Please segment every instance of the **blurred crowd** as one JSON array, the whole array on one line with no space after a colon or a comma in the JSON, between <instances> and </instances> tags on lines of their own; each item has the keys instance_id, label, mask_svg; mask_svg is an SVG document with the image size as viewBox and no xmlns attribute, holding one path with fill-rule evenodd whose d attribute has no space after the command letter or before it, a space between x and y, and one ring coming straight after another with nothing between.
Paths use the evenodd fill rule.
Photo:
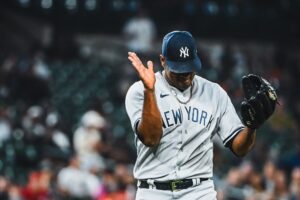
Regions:
<instances>
[{"instance_id":1,"label":"blurred crowd","mask_svg":"<svg viewBox=\"0 0 300 200\"><path fill-rule=\"evenodd\" d=\"M130 149L126 149L126 145L118 143L115 138L111 138L111 132L114 127L110 127L109 118L105 118L99 109L88 109L83 112L77 121L68 126L68 119L64 119L68 114L63 115L53 104L51 99L54 95L51 86L54 82L51 64L47 62L42 51L38 51L31 56L20 57L16 56L8 56L1 60L0 77L0 134L0 200L45 200L49 199L110 200L117 200L134 199L135 191L135 182L132 175L133 161L130 155ZM63 101L63 106L67 107L69 102ZM62 74L55 74L55 76L62 76ZM72 115L76 113L68 113Z\"/></svg>"},{"instance_id":2,"label":"blurred crowd","mask_svg":"<svg viewBox=\"0 0 300 200\"><path fill-rule=\"evenodd\" d=\"M13 117L13 106L6 107L2 106L1 110L0 127L0 131L6 136L1 138L0 144L1 150L1 161L0 166L1 170L0 181L0 199L20 200L63 199L93 199L104 200L115 199L117 200L134 199L135 191L135 183L132 174L132 164L123 162L126 158L120 159L112 154L119 154L111 148L119 149L118 147L108 146L104 142L106 121L100 113L94 110L87 111L82 117L78 126L71 137L60 128L58 114L53 111L49 112L44 108L40 106L30 106L18 122Z\"/></svg>"},{"instance_id":3,"label":"blurred crowd","mask_svg":"<svg viewBox=\"0 0 300 200\"><path fill-rule=\"evenodd\" d=\"M136 51L144 60L153 59L156 70L161 70L159 62L161 39L154 20L148 16L146 10L140 10L137 15L128 20L124 25L122 33L115 37L116 42L104 35L101 42L93 41L65 47L74 53L74 47L79 53L72 57L68 56L68 61L59 54L52 55L55 50L48 51L43 48L38 48L28 54L0 54L0 200L48 200L52 199L105 200L133 200L135 195L136 185L132 172L135 156L132 138L133 134L128 120L119 120L127 117L124 111L124 96L130 84L139 79L127 60L127 50ZM259 129L254 149L243 159L235 157L229 149L225 150L219 138L215 138L214 157L214 180L219 200L300 200L300 122L300 92L298 87L300 72L300 47L293 43L287 44L268 42L233 40L206 40L194 34L199 44L199 53L203 66L200 75L221 85L228 93L238 113L240 103L243 99L243 93L240 86L241 76L250 73L259 74L271 82L275 87L279 96L279 102L275 113L264 126ZM80 90L79 86L68 90L67 84L86 84L98 88L99 94L88 93L89 99L80 101L75 106L85 108L75 112L72 101L87 89ZM108 73L104 76L106 82L100 84L96 80L101 78L91 76L100 70L100 74ZM62 94L66 96L57 107L55 94ZM67 64L75 60L77 67ZM97 58L106 65L96 64ZM86 77L80 83L75 82L81 77ZM71 71L68 75L60 72ZM105 44L109 39L110 45ZM89 68L92 64L96 68ZM66 110L67 106L73 109ZM86 76L85 71L90 71ZM184 24L179 28L185 28Z\"/></svg>"},{"instance_id":4,"label":"blurred crowd","mask_svg":"<svg viewBox=\"0 0 300 200\"><path fill-rule=\"evenodd\" d=\"M231 167L227 174L223 179L215 181L218 189L218 194L217 198L221 200L226 199L235 200L235 199L258 200L296 200L300 198L300 168L298 167L293 168L293 169L289 175L285 170L278 168L274 162L270 160L264 162L264 167L260 170L255 169L255 163L247 161L243 162L237 167Z\"/></svg>"}]
</instances>

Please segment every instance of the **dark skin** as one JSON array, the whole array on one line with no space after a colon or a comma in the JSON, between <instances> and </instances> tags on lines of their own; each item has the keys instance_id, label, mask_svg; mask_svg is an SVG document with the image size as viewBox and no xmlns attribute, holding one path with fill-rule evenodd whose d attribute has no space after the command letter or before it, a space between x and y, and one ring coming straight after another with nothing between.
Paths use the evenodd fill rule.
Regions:
<instances>
[{"instance_id":1,"label":"dark skin","mask_svg":"<svg viewBox=\"0 0 300 200\"><path fill-rule=\"evenodd\" d=\"M171 72L168 68L166 62L166 58L165 60L164 56L160 55L160 58L161 64L165 71L165 77L169 84L174 87L180 90L180 91L184 91L185 90L191 86L195 75L195 72L183 73L177 73Z\"/></svg>"},{"instance_id":2,"label":"dark skin","mask_svg":"<svg viewBox=\"0 0 300 200\"><path fill-rule=\"evenodd\" d=\"M162 127L162 119L156 102L155 91L155 84L156 80L152 61L147 61L147 67L145 67L137 55L133 52L128 52L128 58L132 63L144 85L144 103L143 108L142 117L137 129L139 137L144 144L149 147L154 147L159 145L161 137L163 132ZM238 156L244 156L250 151L254 144L256 136L256 130L246 127L236 135L237 136L233 139L231 148L234 153ZM191 86L196 72L185 73L181 74L171 72L168 68L166 62L166 58L162 55L160 55L161 64L165 71L165 77L169 84L175 87L181 91L185 90Z\"/></svg>"}]
</instances>

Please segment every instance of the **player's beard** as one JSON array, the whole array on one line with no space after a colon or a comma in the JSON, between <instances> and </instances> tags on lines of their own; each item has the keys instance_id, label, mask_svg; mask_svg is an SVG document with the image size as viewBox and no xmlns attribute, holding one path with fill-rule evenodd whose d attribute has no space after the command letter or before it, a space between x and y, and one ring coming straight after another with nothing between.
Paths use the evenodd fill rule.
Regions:
<instances>
[{"instance_id":1,"label":"player's beard","mask_svg":"<svg viewBox=\"0 0 300 200\"><path fill-rule=\"evenodd\" d=\"M192 85L193 77L194 79L194 74L189 74L191 75L184 76L180 76L180 75L173 78L175 79L174 82L174 86L181 91L183 91L190 87Z\"/></svg>"},{"instance_id":2,"label":"player's beard","mask_svg":"<svg viewBox=\"0 0 300 200\"><path fill-rule=\"evenodd\" d=\"M192 84L193 79L195 75L195 73L194 72L188 73L175 73L171 72L167 69L165 74L164 75L168 83L172 86L177 88L178 90L183 91L190 87Z\"/></svg>"},{"instance_id":3,"label":"player's beard","mask_svg":"<svg viewBox=\"0 0 300 200\"><path fill-rule=\"evenodd\" d=\"M177 82L175 87L181 91L183 91L190 87L192 83L192 81L188 79L189 80L177 81Z\"/></svg>"}]
</instances>

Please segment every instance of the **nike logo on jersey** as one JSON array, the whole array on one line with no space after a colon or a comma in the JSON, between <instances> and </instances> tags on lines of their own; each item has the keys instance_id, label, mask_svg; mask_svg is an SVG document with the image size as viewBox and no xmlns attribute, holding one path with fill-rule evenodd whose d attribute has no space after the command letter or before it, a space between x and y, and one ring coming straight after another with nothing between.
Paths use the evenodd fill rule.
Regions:
<instances>
[{"instance_id":1,"label":"nike logo on jersey","mask_svg":"<svg viewBox=\"0 0 300 200\"><path fill-rule=\"evenodd\" d=\"M160 97L160 98L164 98L165 97L170 95L168 94L162 94L161 92Z\"/></svg>"}]
</instances>

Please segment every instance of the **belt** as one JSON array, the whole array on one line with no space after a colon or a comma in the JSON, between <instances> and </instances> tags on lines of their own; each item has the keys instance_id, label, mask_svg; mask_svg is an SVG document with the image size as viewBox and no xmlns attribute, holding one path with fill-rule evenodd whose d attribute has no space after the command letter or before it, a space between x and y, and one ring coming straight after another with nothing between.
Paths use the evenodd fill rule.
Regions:
<instances>
[{"instance_id":1,"label":"belt","mask_svg":"<svg viewBox=\"0 0 300 200\"><path fill-rule=\"evenodd\" d=\"M192 186L193 186L193 179L184 179L180 180L175 180L164 182L158 182L154 181L153 184L154 184L156 189L161 190L169 190L173 191L177 190L186 189ZM147 180L140 180L139 188L144 188L149 189L150 186ZM209 178L197 178L200 179L200 183L204 181L209 180Z\"/></svg>"}]
</instances>

